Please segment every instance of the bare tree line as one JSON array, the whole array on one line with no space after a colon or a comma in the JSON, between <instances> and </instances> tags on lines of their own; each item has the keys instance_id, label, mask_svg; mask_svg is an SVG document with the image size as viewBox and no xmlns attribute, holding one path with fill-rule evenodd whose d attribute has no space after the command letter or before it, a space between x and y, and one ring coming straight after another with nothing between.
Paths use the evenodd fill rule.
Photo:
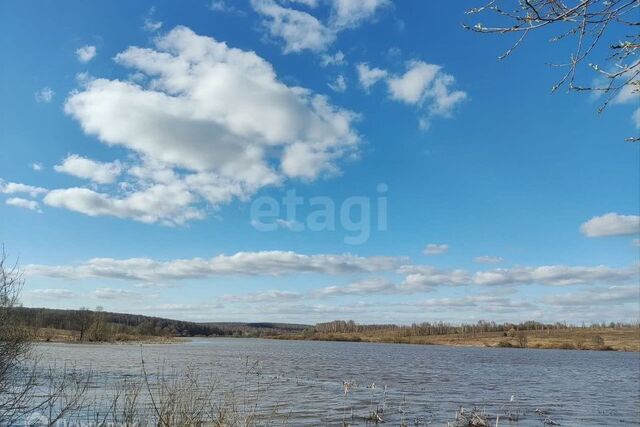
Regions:
<instances>
[{"instance_id":1,"label":"bare tree line","mask_svg":"<svg viewBox=\"0 0 640 427\"><path fill-rule=\"evenodd\" d=\"M605 328L616 329L632 327L640 327L639 323L631 324L619 322L605 322L589 324L575 325L560 322L552 323L545 323L533 321L528 321L517 323L499 323L481 320L474 324L464 324L456 325L444 322L428 323L415 323L411 325L379 324L359 324L352 320L338 320L330 322L320 323L311 328L308 332L331 333L379 333L392 332L397 335L406 337L417 336L449 335L456 334L464 336L473 336L477 334L492 332L498 332L507 333L515 331L544 331L568 329L584 329Z\"/></svg>"}]
</instances>

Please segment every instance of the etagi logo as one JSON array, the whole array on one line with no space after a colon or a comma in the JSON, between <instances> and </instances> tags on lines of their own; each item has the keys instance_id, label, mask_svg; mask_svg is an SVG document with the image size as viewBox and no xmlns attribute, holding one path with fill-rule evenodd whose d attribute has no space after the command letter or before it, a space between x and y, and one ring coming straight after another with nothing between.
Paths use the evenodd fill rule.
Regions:
<instances>
[{"instance_id":1,"label":"etagi logo","mask_svg":"<svg viewBox=\"0 0 640 427\"><path fill-rule=\"evenodd\" d=\"M388 185L379 183L376 188L377 195L373 197L363 196L351 196L338 203L332 197L322 196L311 197L307 200L303 197L297 195L295 190L288 190L282 199L265 196L257 198L251 203L251 224L257 231L268 232L284 228L294 232L311 231L334 231L340 229L345 231L344 244L357 245L367 242L371 234L372 228L376 231L387 231L387 197ZM372 218L375 218L375 229L372 225ZM301 214L301 210L306 211Z\"/></svg>"}]
</instances>

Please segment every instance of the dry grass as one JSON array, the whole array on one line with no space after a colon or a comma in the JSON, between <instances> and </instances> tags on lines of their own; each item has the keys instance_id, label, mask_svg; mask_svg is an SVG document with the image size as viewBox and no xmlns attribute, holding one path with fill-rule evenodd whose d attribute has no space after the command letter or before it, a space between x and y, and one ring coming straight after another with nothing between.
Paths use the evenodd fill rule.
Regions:
<instances>
[{"instance_id":1,"label":"dry grass","mask_svg":"<svg viewBox=\"0 0 640 427\"><path fill-rule=\"evenodd\" d=\"M74 343L80 342L79 339L80 333L76 331L48 328L38 328L34 334L34 340L38 342ZM179 343L187 340L183 338L166 336L156 336L140 335L121 333L113 334L112 340L108 341L110 343Z\"/></svg>"},{"instance_id":2,"label":"dry grass","mask_svg":"<svg viewBox=\"0 0 640 427\"><path fill-rule=\"evenodd\" d=\"M634 327L626 328L584 328L550 329L542 331L522 331L526 339L526 348L557 349L598 350L627 351L640 351L640 328ZM501 332L496 332L469 334L464 335L458 334L419 336L403 336L394 331L377 331L373 333L322 333L302 334L277 336L272 338L306 340L368 342L458 346L481 347L521 347L521 341L516 337L510 337Z\"/></svg>"}]
</instances>

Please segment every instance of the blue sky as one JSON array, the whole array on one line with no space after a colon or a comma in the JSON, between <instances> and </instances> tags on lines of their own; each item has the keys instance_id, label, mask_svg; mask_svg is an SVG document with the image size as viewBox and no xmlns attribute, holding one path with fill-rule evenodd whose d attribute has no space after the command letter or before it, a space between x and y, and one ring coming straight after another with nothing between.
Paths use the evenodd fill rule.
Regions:
<instances>
[{"instance_id":1,"label":"blue sky","mask_svg":"<svg viewBox=\"0 0 640 427\"><path fill-rule=\"evenodd\" d=\"M531 38L507 60L497 61L511 40L464 31L465 5L449 3L331 0L204 2L63 2L4 1L0 7L0 41L7 66L1 68L0 239L26 270L24 305L69 308L100 305L107 309L195 320L272 320L309 322L346 318L364 322L398 322L544 319L570 322L638 319L639 146L623 140L638 132L638 96L615 102L598 115L599 99L583 94L549 91L561 72L547 64L567 58L567 45L550 46L544 33ZM309 217L318 210L312 201L329 200L336 207L335 229L309 230ZM286 218L283 197L293 192L302 199L295 218ZM280 215L257 219L254 214L265 200L278 205ZM352 214L353 228L339 215L342 207ZM580 78L594 79L587 69ZM276 230L259 231L263 223ZM387 223L381 227L380 209Z\"/></svg>"}]
</instances>

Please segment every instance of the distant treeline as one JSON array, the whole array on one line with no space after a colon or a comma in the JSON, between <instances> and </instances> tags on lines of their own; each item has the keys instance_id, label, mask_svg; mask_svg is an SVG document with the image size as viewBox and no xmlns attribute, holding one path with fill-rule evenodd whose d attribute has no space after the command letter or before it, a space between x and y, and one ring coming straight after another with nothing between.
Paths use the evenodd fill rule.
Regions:
<instances>
[{"instance_id":1,"label":"distant treeline","mask_svg":"<svg viewBox=\"0 0 640 427\"><path fill-rule=\"evenodd\" d=\"M457 334L464 335L471 335L492 332L512 333L516 331L538 331L583 328L608 328L612 329L634 327L640 327L639 323L632 324L611 322L607 323L595 323L587 325L572 325L565 323L542 323L534 321L528 321L520 323L499 323L480 320L474 324L465 324L455 325L443 322L413 324L409 326L401 326L393 324L378 324L360 325L353 321L335 320L337 321L316 324L313 328L308 329L305 333L350 333L379 334L393 332L394 335L407 337L416 336L428 336Z\"/></svg>"},{"instance_id":2,"label":"distant treeline","mask_svg":"<svg viewBox=\"0 0 640 427\"><path fill-rule=\"evenodd\" d=\"M295 332L300 332L309 326L305 325L284 324L276 323L201 323L182 321L163 318L129 314L107 312L100 310L81 309L77 310L67 310L40 308L12 307L11 312L12 320L14 324L37 329L49 329L73 331L80 341L109 341L116 340L123 336L150 336L183 337L206 336L234 336L257 337L265 335L278 335Z\"/></svg>"}]
</instances>

